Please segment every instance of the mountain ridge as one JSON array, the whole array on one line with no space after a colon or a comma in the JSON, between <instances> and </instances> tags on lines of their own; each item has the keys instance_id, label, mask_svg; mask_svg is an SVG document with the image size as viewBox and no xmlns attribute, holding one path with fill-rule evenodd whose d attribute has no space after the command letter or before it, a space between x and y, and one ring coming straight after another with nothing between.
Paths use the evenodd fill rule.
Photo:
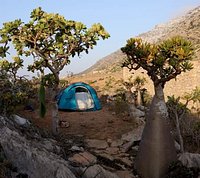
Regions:
<instances>
[{"instance_id":1,"label":"mountain ridge","mask_svg":"<svg viewBox=\"0 0 200 178\"><path fill-rule=\"evenodd\" d=\"M136 38L141 38L145 41L152 43L156 43L171 37L174 36L181 36L189 40L194 44L195 50L195 58L196 60L200 60L200 6L197 6L197 7L187 12L183 15L170 20L168 22L161 24L156 25L154 28L144 33L139 34ZM88 73L95 71L99 71L114 67L116 65L120 65L120 61L122 61L126 56L122 53L120 49L119 49L114 52L104 57L99 60L92 66L82 72L81 73L81 74Z\"/></svg>"}]
</instances>

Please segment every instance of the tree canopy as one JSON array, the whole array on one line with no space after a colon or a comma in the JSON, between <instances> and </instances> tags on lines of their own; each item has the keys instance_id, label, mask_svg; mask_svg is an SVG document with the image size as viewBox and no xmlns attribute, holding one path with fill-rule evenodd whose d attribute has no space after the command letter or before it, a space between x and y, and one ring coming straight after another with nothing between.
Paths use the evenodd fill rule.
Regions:
<instances>
[{"instance_id":1,"label":"tree canopy","mask_svg":"<svg viewBox=\"0 0 200 178\"><path fill-rule=\"evenodd\" d=\"M48 13L44 11L39 7L31 12L30 19L29 23L22 22L20 19L9 22L4 23L2 29L0 29L0 43L5 44L0 48L1 56L3 56L8 49L9 42L12 42L19 56L28 56L32 55L34 58L34 63L27 68L31 71L38 70L44 71L44 68L48 68L53 74L55 78L57 83L59 82L59 73L64 67L66 65L70 63L70 57L78 56L83 52L88 53L89 49L92 49L97 43L100 38L105 39L109 37L109 35L101 24L93 24L91 28L87 28L83 23L71 20L67 20L62 16L58 14Z\"/></svg>"},{"instance_id":2,"label":"tree canopy","mask_svg":"<svg viewBox=\"0 0 200 178\"><path fill-rule=\"evenodd\" d=\"M151 44L147 42L143 42L141 38L132 38L128 40L126 46L121 48L122 52L127 55L127 59L123 62L123 67L127 67L130 70L136 70L141 67L148 72L147 73L151 78L155 85L161 84L164 88L165 83L170 80L174 78L182 72L192 69L192 65L191 61L193 54L193 48L191 42L186 40L178 36L164 41L159 44Z\"/></svg>"}]
</instances>

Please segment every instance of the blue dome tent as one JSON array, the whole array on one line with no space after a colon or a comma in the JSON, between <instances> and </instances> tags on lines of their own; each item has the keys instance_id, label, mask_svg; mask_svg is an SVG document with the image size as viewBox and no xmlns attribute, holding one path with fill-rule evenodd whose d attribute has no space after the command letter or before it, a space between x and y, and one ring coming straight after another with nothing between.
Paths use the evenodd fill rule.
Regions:
<instances>
[{"instance_id":1,"label":"blue dome tent","mask_svg":"<svg viewBox=\"0 0 200 178\"><path fill-rule=\"evenodd\" d=\"M99 99L96 92L94 88L87 84L82 82L78 82L70 85L68 87L61 91L57 98L58 100L58 109L61 110L84 111L94 111L102 109Z\"/></svg>"}]
</instances>

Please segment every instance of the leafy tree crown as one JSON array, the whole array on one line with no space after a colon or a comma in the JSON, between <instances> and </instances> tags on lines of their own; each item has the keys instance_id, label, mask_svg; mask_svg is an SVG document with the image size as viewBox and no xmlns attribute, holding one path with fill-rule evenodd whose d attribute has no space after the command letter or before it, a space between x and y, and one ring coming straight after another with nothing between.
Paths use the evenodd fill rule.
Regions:
<instances>
[{"instance_id":1,"label":"leafy tree crown","mask_svg":"<svg viewBox=\"0 0 200 178\"><path fill-rule=\"evenodd\" d=\"M0 48L0 53L3 55L7 49L7 45L10 40L13 44L19 56L28 56L32 55L34 58L34 63L27 68L34 73L34 70L39 70L43 71L45 68L49 68L52 73L53 73L57 80L59 80L58 76L60 71L64 68L64 66L70 63L70 57L78 56L83 52L88 53L89 49L92 49L97 43L100 38L105 39L109 37L109 34L107 33L102 25L98 23L91 26L91 28L87 28L83 23L71 20L67 20L62 16L58 14L48 13L44 12L40 7L31 11L30 20L28 23L25 23L20 20L15 20L11 22L4 23L3 27L0 31L0 43L7 44Z\"/></svg>"},{"instance_id":2,"label":"leafy tree crown","mask_svg":"<svg viewBox=\"0 0 200 178\"><path fill-rule=\"evenodd\" d=\"M159 44L151 44L147 42L143 42L141 38L132 38L128 40L126 46L121 48L122 52L126 54L127 56L126 60L123 63L123 67L127 67L130 70L136 70L142 67L152 79L155 85L161 84L164 88L165 83L170 80L174 78L182 72L186 72L187 70L191 70L193 67L191 62L193 54L193 48L191 42L186 40L181 37L177 36L170 39L166 40Z\"/></svg>"}]
</instances>

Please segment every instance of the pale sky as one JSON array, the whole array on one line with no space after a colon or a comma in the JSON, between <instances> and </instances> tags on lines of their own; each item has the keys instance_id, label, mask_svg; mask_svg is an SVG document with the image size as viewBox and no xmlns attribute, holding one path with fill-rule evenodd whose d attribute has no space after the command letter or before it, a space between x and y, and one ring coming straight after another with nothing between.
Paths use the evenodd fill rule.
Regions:
<instances>
[{"instance_id":1,"label":"pale sky","mask_svg":"<svg viewBox=\"0 0 200 178\"><path fill-rule=\"evenodd\" d=\"M49 13L58 13L66 18L66 19L71 20L79 21L85 24L89 28L94 23L101 23L111 36L109 39L98 41L94 49L89 51L89 54L82 54L81 57L75 57L71 59L71 64L65 67L61 74L63 76L68 71L75 73L81 72L97 62L100 59L119 49L126 44L126 40L130 38L151 30L156 24L164 23L173 18L182 14L186 11L200 5L200 0L130 0L0 0L0 28L4 22L20 19L25 22L29 21L30 14L33 9L41 6L43 10ZM24 69L22 73L27 75L26 69Z\"/></svg>"}]
</instances>

